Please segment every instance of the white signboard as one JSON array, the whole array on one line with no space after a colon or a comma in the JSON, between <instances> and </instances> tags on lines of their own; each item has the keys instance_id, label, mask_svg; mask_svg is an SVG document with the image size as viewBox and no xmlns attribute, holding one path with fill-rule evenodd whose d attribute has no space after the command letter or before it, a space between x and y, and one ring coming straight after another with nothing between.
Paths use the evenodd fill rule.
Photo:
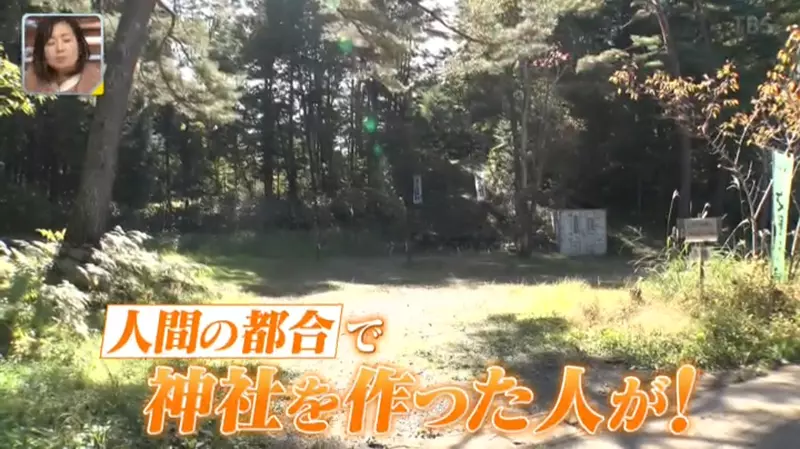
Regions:
<instances>
[{"instance_id":1,"label":"white signboard","mask_svg":"<svg viewBox=\"0 0 800 449\"><path fill-rule=\"evenodd\" d=\"M720 219L716 217L712 218L702 218L680 219L678 221L680 231L686 243L717 242L720 232Z\"/></svg>"},{"instance_id":2,"label":"white signboard","mask_svg":"<svg viewBox=\"0 0 800 449\"><path fill-rule=\"evenodd\" d=\"M560 253L567 256L598 255L606 255L608 248L607 221L606 209L580 209L578 210L558 210L557 215L557 224L556 229L559 248Z\"/></svg>"},{"instance_id":3,"label":"white signboard","mask_svg":"<svg viewBox=\"0 0 800 449\"><path fill-rule=\"evenodd\" d=\"M475 185L476 197L477 201L484 201L486 197L486 193L485 182L481 175L475 174Z\"/></svg>"},{"instance_id":4,"label":"white signboard","mask_svg":"<svg viewBox=\"0 0 800 449\"><path fill-rule=\"evenodd\" d=\"M417 205L423 203L422 184L422 179L420 175L413 175L413 204Z\"/></svg>"}]
</instances>

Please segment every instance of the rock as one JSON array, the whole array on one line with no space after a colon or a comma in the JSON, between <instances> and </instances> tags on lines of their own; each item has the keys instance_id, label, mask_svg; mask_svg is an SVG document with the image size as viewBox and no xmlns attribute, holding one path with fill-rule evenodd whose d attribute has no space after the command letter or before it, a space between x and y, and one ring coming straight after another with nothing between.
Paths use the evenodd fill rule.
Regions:
<instances>
[{"instance_id":1,"label":"rock","mask_svg":"<svg viewBox=\"0 0 800 449\"><path fill-rule=\"evenodd\" d=\"M75 260L68 258L60 258L55 260L55 269L61 274L63 279L71 283L80 289L87 290L91 285L90 278L83 268Z\"/></svg>"},{"instance_id":2,"label":"rock","mask_svg":"<svg viewBox=\"0 0 800 449\"><path fill-rule=\"evenodd\" d=\"M80 263L86 262L86 261L90 260L91 255L92 251L90 248L81 247L83 248L68 248L65 252L68 257Z\"/></svg>"}]
</instances>

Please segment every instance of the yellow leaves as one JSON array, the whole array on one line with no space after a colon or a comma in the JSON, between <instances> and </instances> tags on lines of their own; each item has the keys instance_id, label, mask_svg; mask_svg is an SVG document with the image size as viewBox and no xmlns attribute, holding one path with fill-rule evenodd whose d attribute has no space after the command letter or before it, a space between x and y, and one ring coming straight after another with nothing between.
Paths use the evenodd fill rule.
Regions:
<instances>
[{"instance_id":1,"label":"yellow leaves","mask_svg":"<svg viewBox=\"0 0 800 449\"><path fill-rule=\"evenodd\" d=\"M626 95L634 100L638 100L637 89L639 85L636 81L636 77L629 65L622 68L624 69L614 72L609 78L610 83L618 87L616 91L617 95Z\"/></svg>"},{"instance_id":2,"label":"yellow leaves","mask_svg":"<svg viewBox=\"0 0 800 449\"><path fill-rule=\"evenodd\" d=\"M761 84L758 88L758 90L760 97L771 97L777 94L780 89L780 87L777 83L773 82L766 82L768 83Z\"/></svg>"},{"instance_id":3,"label":"yellow leaves","mask_svg":"<svg viewBox=\"0 0 800 449\"><path fill-rule=\"evenodd\" d=\"M715 119L718 118L722 108L720 104L715 103L711 103L704 108L704 111L707 116Z\"/></svg>"},{"instance_id":4,"label":"yellow leaves","mask_svg":"<svg viewBox=\"0 0 800 449\"><path fill-rule=\"evenodd\" d=\"M66 233L66 228L60 230L38 229L34 230L39 234L49 243L59 243L63 241Z\"/></svg>"},{"instance_id":5,"label":"yellow leaves","mask_svg":"<svg viewBox=\"0 0 800 449\"><path fill-rule=\"evenodd\" d=\"M797 24L787 27L787 32L789 32L789 36L787 37L787 41L784 47L787 48L791 48L793 44L800 43L800 28Z\"/></svg>"},{"instance_id":6,"label":"yellow leaves","mask_svg":"<svg viewBox=\"0 0 800 449\"><path fill-rule=\"evenodd\" d=\"M637 80L635 68L628 66L612 75L610 80L618 89L619 94L626 93L633 99L643 96L651 97L660 103L666 115L675 119L695 121L688 124L693 129L698 129L702 136L722 135L737 142L747 138L747 144L763 148L776 142L800 141L800 81L792 78L798 67L798 59L796 55L800 55L800 27L795 26L790 29L790 36L783 48L778 52L776 65L766 73L766 80L758 87L756 96L752 100L752 110L740 111L741 103L730 96L740 90L739 75L732 63L727 62L718 69L714 78L705 75L699 82L688 78L674 77L662 71L658 71L641 80ZM724 116L729 117L722 122L719 118Z\"/></svg>"},{"instance_id":7,"label":"yellow leaves","mask_svg":"<svg viewBox=\"0 0 800 449\"><path fill-rule=\"evenodd\" d=\"M722 79L726 78L730 76L733 70L733 67L731 63L727 63L722 66L722 67L717 73L717 79Z\"/></svg>"}]
</instances>

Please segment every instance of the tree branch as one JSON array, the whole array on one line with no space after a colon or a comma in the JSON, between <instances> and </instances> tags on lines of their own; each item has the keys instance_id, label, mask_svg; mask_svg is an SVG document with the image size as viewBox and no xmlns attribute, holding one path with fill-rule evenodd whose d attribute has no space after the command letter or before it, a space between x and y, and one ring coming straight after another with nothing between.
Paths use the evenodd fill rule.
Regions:
<instances>
[{"instance_id":1,"label":"tree branch","mask_svg":"<svg viewBox=\"0 0 800 449\"><path fill-rule=\"evenodd\" d=\"M404 0L423 11L435 21L443 26L448 30L467 40L478 43L487 44L493 44L491 42L476 38L450 24L435 11L422 5L420 0Z\"/></svg>"},{"instance_id":2,"label":"tree branch","mask_svg":"<svg viewBox=\"0 0 800 449\"><path fill-rule=\"evenodd\" d=\"M174 39L173 33L177 22L177 15L173 9L168 6L161 0L157 0L157 5L167 12L170 17L170 25L159 46L158 57L158 66L160 74L170 94L175 100L180 102L186 107L195 112L200 113L199 109L194 108L191 101L177 92L170 82L166 73L161 56L163 54L166 44L169 39Z\"/></svg>"}]
</instances>

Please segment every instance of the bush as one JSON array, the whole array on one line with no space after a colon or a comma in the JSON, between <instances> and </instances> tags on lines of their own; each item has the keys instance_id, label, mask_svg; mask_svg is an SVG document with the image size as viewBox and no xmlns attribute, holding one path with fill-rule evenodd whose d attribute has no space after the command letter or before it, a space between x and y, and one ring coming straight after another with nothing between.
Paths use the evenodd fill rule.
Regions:
<instances>
[{"instance_id":1,"label":"bush","mask_svg":"<svg viewBox=\"0 0 800 449\"><path fill-rule=\"evenodd\" d=\"M171 431L159 439L146 436L142 409L150 394L146 379L156 365L168 364L179 370L186 368L186 361L127 361L120 363L97 360L99 333L94 319L107 303L171 303L208 300L211 293L202 277L206 268L163 255L146 247L151 238L143 233L116 228L103 238L98 248L80 256L83 263L65 262L58 256L64 233L39 230L45 241L11 241L0 245L0 328L12 330L2 340L5 358L0 361L0 394L4 399L0 404L0 447L11 449L186 449L205 447L227 449L344 449L344 443L336 440L305 440L293 437L264 436L224 438L215 431L213 422L207 422L197 436L181 438ZM52 271L54 259L71 268L66 279L55 285L45 282ZM208 366L220 375L219 366Z\"/></svg>"},{"instance_id":2,"label":"bush","mask_svg":"<svg viewBox=\"0 0 800 449\"><path fill-rule=\"evenodd\" d=\"M59 258L60 242L64 233L40 230L46 241L11 241L4 254L0 256L0 267L6 267L0 274L0 285L5 284L5 291L0 292L0 326L11 330L5 335L0 335L0 351L19 357L33 357L48 339L67 339L88 336L101 321L97 317L108 303L165 303L196 302L209 299L211 292L202 278L205 267L167 258L144 247L150 236L136 231L127 232L118 228L103 237L98 248L91 251L86 262L80 264L70 259ZM53 285L44 282L52 273L54 260L62 268L67 279Z\"/></svg>"},{"instance_id":3,"label":"bush","mask_svg":"<svg viewBox=\"0 0 800 449\"><path fill-rule=\"evenodd\" d=\"M800 286L797 282L774 283L768 264L764 260L739 258L719 252L705 263L702 283L698 265L684 256L673 257L654 264L635 287L650 305L660 304L687 315L692 322L676 332L651 332L641 333L612 331L610 327L594 333L590 341L595 341L598 349L636 363L658 367L688 362L707 368L728 368L762 364L783 363L800 360Z\"/></svg>"},{"instance_id":4,"label":"bush","mask_svg":"<svg viewBox=\"0 0 800 449\"><path fill-rule=\"evenodd\" d=\"M207 299L211 293L206 284L201 280L210 270L206 267L176 259L170 259L144 246L152 239L149 235L136 231L125 232L119 227L104 236L100 243L100 248L92 252L90 263L84 264L83 269L85 276L96 289L94 295L98 302L136 304L194 302Z\"/></svg>"}]
</instances>

